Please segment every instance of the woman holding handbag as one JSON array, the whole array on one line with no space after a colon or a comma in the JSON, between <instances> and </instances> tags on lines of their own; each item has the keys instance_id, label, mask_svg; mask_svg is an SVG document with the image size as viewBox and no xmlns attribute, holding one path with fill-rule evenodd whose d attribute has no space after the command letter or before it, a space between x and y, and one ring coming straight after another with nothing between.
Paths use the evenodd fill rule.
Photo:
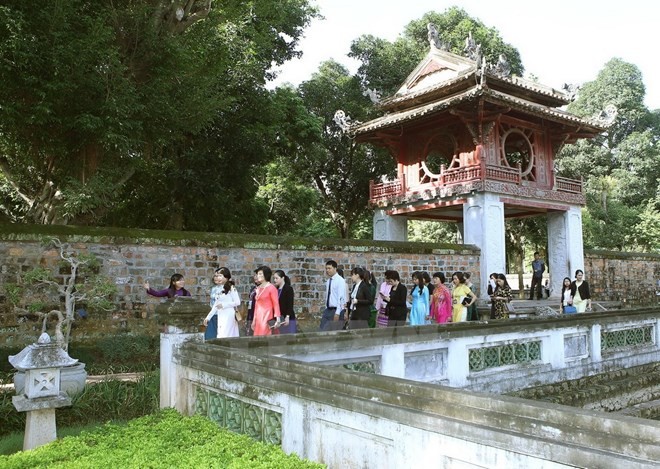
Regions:
<instances>
[{"instance_id":1,"label":"woman holding handbag","mask_svg":"<svg viewBox=\"0 0 660 469\"><path fill-rule=\"evenodd\" d=\"M492 299L494 306L494 319L509 319L509 309L508 305L512 298L512 292L505 275L500 273L501 274L497 274L496 283L496 287Z\"/></svg>"},{"instance_id":2,"label":"woman holding handbag","mask_svg":"<svg viewBox=\"0 0 660 469\"><path fill-rule=\"evenodd\" d=\"M252 327L254 331L254 336L260 336L271 335L278 332L281 322L281 316L279 304L278 291L276 287L270 283L272 271L268 266L260 266L255 271L259 285L256 290L254 308L254 315Z\"/></svg>"},{"instance_id":3,"label":"woman holding handbag","mask_svg":"<svg viewBox=\"0 0 660 469\"><path fill-rule=\"evenodd\" d=\"M452 281L453 285L452 294L452 303L453 307L452 314L452 323L467 321L467 312L469 307L476 301L476 297L474 294L466 284L466 280L463 272L459 271L452 274Z\"/></svg>"},{"instance_id":4,"label":"woman holding handbag","mask_svg":"<svg viewBox=\"0 0 660 469\"><path fill-rule=\"evenodd\" d=\"M231 278L231 273L227 267L222 267L215 270L214 281L216 285L212 288L211 295L211 301L212 307L204 321L204 325L208 326L209 322L213 316L217 316L217 338L238 337L240 334L236 314L236 309L240 304L240 298Z\"/></svg>"},{"instance_id":5,"label":"woman holding handbag","mask_svg":"<svg viewBox=\"0 0 660 469\"><path fill-rule=\"evenodd\" d=\"M294 291L290 279L283 270L276 270L273 274L273 284L278 288L278 293L280 312L284 319L279 331L281 334L296 333L296 318L294 310Z\"/></svg>"},{"instance_id":6,"label":"woman holding handbag","mask_svg":"<svg viewBox=\"0 0 660 469\"><path fill-rule=\"evenodd\" d=\"M571 290L571 279L568 277L564 277L562 284L562 289L561 296L560 309L563 314L573 314L577 312L576 308L572 305Z\"/></svg>"}]
</instances>

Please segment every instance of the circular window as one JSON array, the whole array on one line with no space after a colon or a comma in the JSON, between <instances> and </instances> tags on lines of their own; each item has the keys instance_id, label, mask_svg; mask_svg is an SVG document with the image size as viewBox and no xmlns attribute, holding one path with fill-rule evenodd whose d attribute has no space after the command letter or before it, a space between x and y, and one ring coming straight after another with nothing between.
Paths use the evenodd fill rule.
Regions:
<instances>
[{"instance_id":1,"label":"circular window","mask_svg":"<svg viewBox=\"0 0 660 469\"><path fill-rule=\"evenodd\" d=\"M532 171L534 162L533 151L531 143L525 134L518 130L511 130L503 136L502 152L504 156L504 165L511 167L516 167L520 166L523 177L533 177L534 175Z\"/></svg>"},{"instance_id":2,"label":"circular window","mask_svg":"<svg viewBox=\"0 0 660 469\"><path fill-rule=\"evenodd\" d=\"M440 134L431 139L427 145L426 151L425 164L430 172L436 174L440 174L442 165L448 168L450 166L456 152L456 143L452 136L447 134Z\"/></svg>"}]
</instances>

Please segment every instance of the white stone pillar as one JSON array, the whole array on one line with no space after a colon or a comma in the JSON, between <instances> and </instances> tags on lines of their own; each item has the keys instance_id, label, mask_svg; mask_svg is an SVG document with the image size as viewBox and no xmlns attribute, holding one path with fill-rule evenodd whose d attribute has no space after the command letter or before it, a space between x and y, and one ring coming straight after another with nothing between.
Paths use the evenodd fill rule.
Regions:
<instances>
[{"instance_id":1,"label":"white stone pillar","mask_svg":"<svg viewBox=\"0 0 660 469\"><path fill-rule=\"evenodd\" d=\"M203 342L203 334L199 333L182 333L177 331L176 328L170 328L172 331L160 334L160 408L176 407L178 386L180 377L176 365L173 360L174 355L176 348L186 341L191 340Z\"/></svg>"},{"instance_id":2,"label":"white stone pillar","mask_svg":"<svg viewBox=\"0 0 660 469\"><path fill-rule=\"evenodd\" d=\"M498 195L490 193L478 193L469 196L467 202L463 206L463 239L465 244L472 244L477 246L481 249L480 260L480 273L481 281L480 290L481 298L488 299L487 291L488 277L493 272L506 273L505 244L504 205L500 200Z\"/></svg>"},{"instance_id":3,"label":"white stone pillar","mask_svg":"<svg viewBox=\"0 0 660 469\"><path fill-rule=\"evenodd\" d=\"M582 225L581 206L571 206L567 212L552 212L547 214L548 240L548 263L550 268L552 297L558 298L561 293L562 281L565 276L574 279L575 270L579 269L584 270L584 255Z\"/></svg>"},{"instance_id":4,"label":"white stone pillar","mask_svg":"<svg viewBox=\"0 0 660 469\"><path fill-rule=\"evenodd\" d=\"M376 209L374 213L373 222L373 240L400 241L407 241L407 218L403 216L392 217L386 214L385 210L381 209Z\"/></svg>"}]
</instances>

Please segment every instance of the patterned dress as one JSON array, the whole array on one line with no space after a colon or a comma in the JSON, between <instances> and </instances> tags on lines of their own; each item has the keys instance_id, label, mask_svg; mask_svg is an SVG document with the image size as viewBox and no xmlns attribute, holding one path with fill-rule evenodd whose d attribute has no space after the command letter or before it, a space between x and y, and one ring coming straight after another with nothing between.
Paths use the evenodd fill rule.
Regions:
<instances>
[{"instance_id":1,"label":"patterned dress","mask_svg":"<svg viewBox=\"0 0 660 469\"><path fill-rule=\"evenodd\" d=\"M445 285L441 284L435 286L431 298L430 315L433 321L439 324L449 322L452 317L452 300L451 293Z\"/></svg>"},{"instance_id":2,"label":"patterned dress","mask_svg":"<svg viewBox=\"0 0 660 469\"><path fill-rule=\"evenodd\" d=\"M494 305L494 319L508 319L509 315L506 305L512 298L512 293L510 287L505 285L504 288L498 285L495 290L494 297L505 297L507 300L497 299L493 299Z\"/></svg>"}]
</instances>

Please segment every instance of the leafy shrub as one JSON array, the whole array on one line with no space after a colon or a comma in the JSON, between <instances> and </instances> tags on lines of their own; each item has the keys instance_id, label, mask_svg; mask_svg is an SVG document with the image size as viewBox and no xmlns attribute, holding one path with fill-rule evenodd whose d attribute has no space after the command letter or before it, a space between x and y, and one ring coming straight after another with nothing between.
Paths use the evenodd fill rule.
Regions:
<instances>
[{"instance_id":1,"label":"leafy shrub","mask_svg":"<svg viewBox=\"0 0 660 469\"><path fill-rule=\"evenodd\" d=\"M135 381L121 381L114 379L105 380L94 384L87 384L82 392L73 398L71 407L58 409L56 415L58 426L86 425L92 423L104 423L110 421L124 421L150 414L158 410L159 406L159 392L160 380L158 372L148 372ZM12 402L13 391L0 392L0 435L6 435L13 432L23 432L25 427L25 413L16 411Z\"/></svg>"},{"instance_id":2,"label":"leafy shrub","mask_svg":"<svg viewBox=\"0 0 660 469\"><path fill-rule=\"evenodd\" d=\"M84 432L78 436L65 438L31 451L18 453L10 456L0 456L0 467L11 469L114 467L167 468L177 467L290 469L321 468L325 466L298 458L295 454L287 455L277 446L256 442L244 435L234 434L203 417L184 417L171 408L130 422L126 425L107 424L92 432Z\"/></svg>"}]
</instances>

